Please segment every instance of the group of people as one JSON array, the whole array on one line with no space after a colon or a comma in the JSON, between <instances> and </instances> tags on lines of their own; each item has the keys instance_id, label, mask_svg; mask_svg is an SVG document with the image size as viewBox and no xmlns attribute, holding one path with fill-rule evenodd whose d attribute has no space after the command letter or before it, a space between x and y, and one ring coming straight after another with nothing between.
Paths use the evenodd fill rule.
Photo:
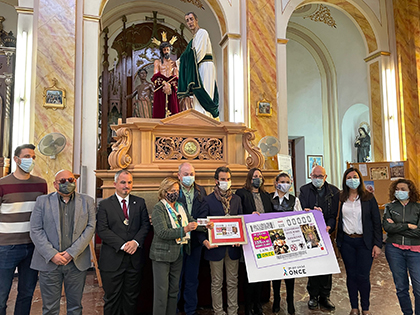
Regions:
<instances>
[{"instance_id":1,"label":"group of people","mask_svg":"<svg viewBox=\"0 0 420 315\"><path fill-rule=\"evenodd\" d=\"M187 315L196 314L199 266L202 255L210 263L212 307L216 315L226 314L223 307L222 288L225 273L227 290L227 315L238 314L238 273L242 252L239 244L219 246L210 243L207 230L213 228L213 222L197 224L197 219L215 216L244 215L258 215L262 213L310 210L322 211L328 233L336 231L336 241L346 269L348 294L351 306L350 315L369 314L370 274L373 259L381 253L382 241L382 226L388 233L385 252L394 280L401 309L405 315L413 314L409 290L409 273L415 297L415 313L420 314L420 275L418 265L420 254L420 215L419 194L413 182L407 179L398 179L391 184L382 224L377 202L373 194L366 190L359 170L351 167L345 171L341 190L326 181L327 176L324 168L318 165L311 171L311 182L302 186L298 198L289 193L292 181L288 173L282 172L274 179L275 192L267 193L262 170L255 168L248 172L244 186L234 193L231 188L232 173L228 167L218 167L214 175L215 184L210 195L195 180L195 169L190 163L182 163L178 168L178 178L167 177L160 183L158 199L150 218L143 198L131 194L133 187L133 175L127 170L117 171L114 178L115 194L101 201L96 210L93 198L76 192L76 179L73 173L63 169L56 174L54 182L55 192L47 194L47 184L42 178L30 175L35 163L35 148L31 143L16 147L13 158L17 166L13 173L0 179L0 277L0 315L6 314L6 306L16 267L19 275L15 314L29 314L33 294L38 278L41 291L43 314L59 314L63 283L66 296L68 314L82 314L82 299L87 270L91 265L89 244L96 230L102 241L99 265L104 291L104 314L135 314L145 258L144 241L152 226L154 234L149 256L153 269L153 315L176 314L179 298L185 299L184 311ZM332 275L309 276L307 287L309 295L308 308L334 310L335 306L330 299ZM261 295L262 283L250 283L246 277L244 288L246 314L262 314ZM287 314L295 314L294 297L294 279L286 279ZM273 313L280 312L280 292L281 280L273 280ZM282 240L279 234L274 242Z\"/></svg>"},{"instance_id":2,"label":"group of people","mask_svg":"<svg viewBox=\"0 0 420 315\"><path fill-rule=\"evenodd\" d=\"M162 33L162 41L153 38L153 42L159 45L160 58L154 61L154 73L151 79L153 83L147 82L147 70L143 68L139 69L136 75L140 77L140 83L132 94L128 95L127 98L132 98L137 95L137 99L133 100L133 116L145 118L164 118L168 116L193 107L200 112L214 118L219 117L218 106L218 94L216 82L216 72L213 60L212 46L208 32L199 27L197 15L193 12L189 12L184 15L187 26L193 34L193 38L177 62L170 59L173 47L174 37L168 42L166 38L166 33Z\"/></svg>"}]
</instances>

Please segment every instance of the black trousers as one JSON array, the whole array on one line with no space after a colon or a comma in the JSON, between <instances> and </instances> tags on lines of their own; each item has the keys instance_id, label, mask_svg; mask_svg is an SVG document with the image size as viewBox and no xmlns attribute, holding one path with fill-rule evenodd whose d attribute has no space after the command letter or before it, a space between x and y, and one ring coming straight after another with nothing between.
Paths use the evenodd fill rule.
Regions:
<instances>
[{"instance_id":1,"label":"black trousers","mask_svg":"<svg viewBox=\"0 0 420 315\"><path fill-rule=\"evenodd\" d=\"M308 277L307 290L311 298L314 297L325 298L329 298L332 287L332 276L331 274L329 275L324 275Z\"/></svg>"},{"instance_id":2,"label":"black trousers","mask_svg":"<svg viewBox=\"0 0 420 315\"><path fill-rule=\"evenodd\" d=\"M120 267L117 271L100 271L103 283L103 288L105 292L104 297L104 315L130 315L137 314L137 300L139 293L143 265L139 270L134 268L132 265L129 254L125 253L123 260Z\"/></svg>"},{"instance_id":3,"label":"black trousers","mask_svg":"<svg viewBox=\"0 0 420 315\"><path fill-rule=\"evenodd\" d=\"M295 279L285 279L286 290L287 294L286 300L288 305L292 305L294 302L294 287ZM275 306L279 306L281 298L280 295L281 280L274 280L272 281L273 291L273 305Z\"/></svg>"}]
</instances>

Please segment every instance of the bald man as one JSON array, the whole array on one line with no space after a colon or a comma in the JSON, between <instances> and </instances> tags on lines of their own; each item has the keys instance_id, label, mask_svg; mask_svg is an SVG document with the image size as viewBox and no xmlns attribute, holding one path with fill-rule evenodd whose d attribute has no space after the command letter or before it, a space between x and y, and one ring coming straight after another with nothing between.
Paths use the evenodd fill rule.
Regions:
<instances>
[{"instance_id":1,"label":"bald man","mask_svg":"<svg viewBox=\"0 0 420 315\"><path fill-rule=\"evenodd\" d=\"M91 265L89 243L94 234L96 222L96 213L93 198L76 192L76 180L72 172L65 170L61 170L56 174L54 184L55 192L37 198L30 221L30 236L35 246L35 250L32 259L31 268L39 271L39 281L43 305L43 314L60 314L60 303L63 281L65 290L67 303L67 315L82 315L82 299L87 270Z\"/></svg>"},{"instance_id":2,"label":"bald man","mask_svg":"<svg viewBox=\"0 0 420 315\"><path fill-rule=\"evenodd\" d=\"M184 298L184 310L187 315L191 315L196 314L196 310L198 301L197 293L198 285L198 276L202 249L202 245L199 243L196 232L194 230L191 234L191 240L188 244L191 250L189 254L184 250L183 264L180 281L179 299ZM189 163L186 162L179 165L178 172L178 178L181 183L181 187L178 200L194 219L198 218L198 212L203 202L204 198L207 194L204 188L195 182L195 168Z\"/></svg>"},{"instance_id":3,"label":"bald man","mask_svg":"<svg viewBox=\"0 0 420 315\"><path fill-rule=\"evenodd\" d=\"M326 181L327 175L325 169L321 166L318 165L313 168L311 174L311 183L304 185L300 188L300 193L299 198L301 205L304 210L317 210L322 211L328 232L332 233L335 227L339 201L339 189ZM335 306L329 299L332 286L332 275L322 275L318 276L313 276L308 278L307 289L311 299L308 302L308 309L317 309L319 305L328 310L334 310Z\"/></svg>"}]
</instances>

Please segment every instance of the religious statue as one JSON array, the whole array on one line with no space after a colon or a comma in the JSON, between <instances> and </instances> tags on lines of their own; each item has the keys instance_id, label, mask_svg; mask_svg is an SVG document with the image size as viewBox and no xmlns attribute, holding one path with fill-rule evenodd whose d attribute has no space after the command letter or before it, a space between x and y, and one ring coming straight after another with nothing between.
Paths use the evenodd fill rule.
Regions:
<instances>
[{"instance_id":1,"label":"religious statue","mask_svg":"<svg viewBox=\"0 0 420 315\"><path fill-rule=\"evenodd\" d=\"M172 44L176 41L177 37L173 37L168 43L166 40L166 33L162 32L162 43L155 38L152 39L153 42L159 45L160 55L160 59L154 61L154 74L151 81L154 83L154 88L153 118L164 118L172 114L175 114L179 112L179 105L177 96L178 74L178 70L175 62L170 59L170 55L172 48Z\"/></svg>"},{"instance_id":2,"label":"religious statue","mask_svg":"<svg viewBox=\"0 0 420 315\"><path fill-rule=\"evenodd\" d=\"M356 138L354 145L357 149L357 162L361 163L370 161L369 160L370 152L370 146L371 144L370 137L366 131L367 130L363 127L359 127L358 130L358 135Z\"/></svg>"},{"instance_id":3,"label":"religious statue","mask_svg":"<svg viewBox=\"0 0 420 315\"><path fill-rule=\"evenodd\" d=\"M190 12L185 15L186 24L193 34L193 38L189 43L186 49L179 59L180 65L178 92L178 96L182 99L181 103L186 102L191 102L190 96L193 96L193 108L216 119L219 115L219 109L218 105L219 99L216 81L216 71L213 59L211 42L207 31L199 27L196 13Z\"/></svg>"},{"instance_id":4,"label":"religious statue","mask_svg":"<svg viewBox=\"0 0 420 315\"><path fill-rule=\"evenodd\" d=\"M140 84L136 87L134 92L126 97L129 98L133 98L137 96L133 101L133 111L132 116L142 118L151 118L152 116L153 87L153 83L146 81L147 75L147 69L141 68L136 74L134 80L138 75L140 79Z\"/></svg>"}]
</instances>

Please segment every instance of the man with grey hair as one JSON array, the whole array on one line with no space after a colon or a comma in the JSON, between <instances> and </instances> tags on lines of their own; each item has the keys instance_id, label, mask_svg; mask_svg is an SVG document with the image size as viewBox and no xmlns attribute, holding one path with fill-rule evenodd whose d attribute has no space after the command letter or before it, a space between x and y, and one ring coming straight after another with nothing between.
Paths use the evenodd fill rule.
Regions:
<instances>
[{"instance_id":1,"label":"man with grey hair","mask_svg":"<svg viewBox=\"0 0 420 315\"><path fill-rule=\"evenodd\" d=\"M35 246L35 250L32 259L31 268L39 271L39 279L43 308L43 314L59 314L63 282L67 301L67 314L74 315L82 315L82 300L87 270L91 265L89 244L95 232L96 217L94 200L89 196L75 192L76 186L76 180L73 173L67 170L61 170L56 174L54 184L55 192L38 197L30 221L30 236Z\"/></svg>"},{"instance_id":2,"label":"man with grey hair","mask_svg":"<svg viewBox=\"0 0 420 315\"><path fill-rule=\"evenodd\" d=\"M185 250L184 252L183 263L180 280L179 300L182 296L184 300L184 310L187 315L195 314L198 301L197 297L198 277L201 256L202 246L198 240L196 231L191 231L191 241L186 245L191 247L191 251L189 256ZM207 194L204 188L195 182L195 169L190 163L186 162L179 165L178 172L178 178L181 183L180 191L178 201L189 213L194 219L198 219L198 212L204 199Z\"/></svg>"},{"instance_id":3,"label":"man with grey hair","mask_svg":"<svg viewBox=\"0 0 420 315\"><path fill-rule=\"evenodd\" d=\"M144 199L130 194L133 187L133 178L130 172L124 169L117 172L114 177L115 194L99 202L97 217L97 232L102 241L101 253L99 260L99 267L103 281L104 297L104 315L111 315L120 314L129 315L136 314L137 297L140 291L140 285L144 260L143 245L150 228L148 213Z\"/></svg>"}]
</instances>

